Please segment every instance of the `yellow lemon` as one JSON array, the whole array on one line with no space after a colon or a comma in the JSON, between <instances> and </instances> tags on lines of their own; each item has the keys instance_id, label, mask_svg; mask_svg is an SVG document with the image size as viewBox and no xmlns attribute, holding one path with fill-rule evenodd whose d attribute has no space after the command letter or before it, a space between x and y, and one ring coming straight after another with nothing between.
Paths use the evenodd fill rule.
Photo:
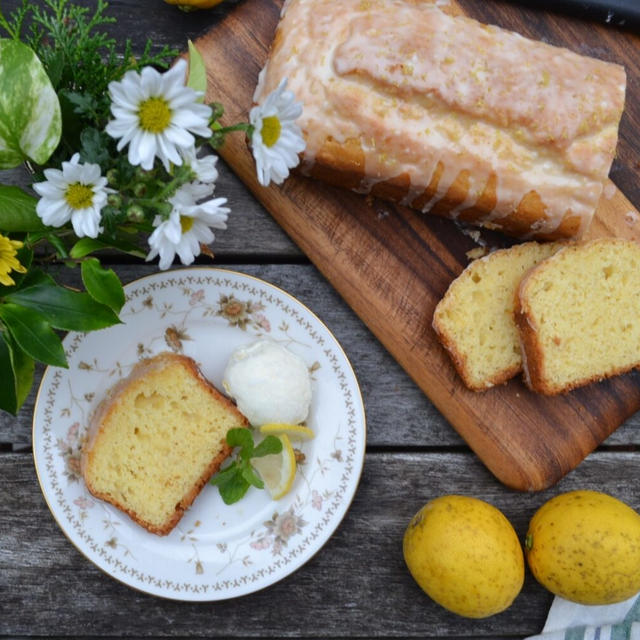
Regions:
<instances>
[{"instance_id":1,"label":"yellow lemon","mask_svg":"<svg viewBox=\"0 0 640 640\"><path fill-rule=\"evenodd\" d=\"M259 474L266 488L273 499L278 499L289 493L294 481L297 467L295 454L290 441L286 434L282 434L277 436L282 442L282 449L280 453L267 455L262 457L252 458L250 462Z\"/></svg>"},{"instance_id":2,"label":"yellow lemon","mask_svg":"<svg viewBox=\"0 0 640 640\"><path fill-rule=\"evenodd\" d=\"M517 535L506 517L495 507L479 499L456 495L446 495L430 501L412 518L404 535L403 548L405 561L411 574L421 588L435 601L450 611L469 618L483 618L500 612L509 607L522 588L524 577L524 557Z\"/></svg>"},{"instance_id":3,"label":"yellow lemon","mask_svg":"<svg viewBox=\"0 0 640 640\"><path fill-rule=\"evenodd\" d=\"M285 423L268 423L260 427L260 432L265 435L275 435L286 434L290 440L299 441L307 441L313 439L315 435L312 429L308 427L300 425L296 425Z\"/></svg>"},{"instance_id":4,"label":"yellow lemon","mask_svg":"<svg viewBox=\"0 0 640 640\"><path fill-rule=\"evenodd\" d=\"M582 604L595 605L611 604L629 598L640 590L640 515L626 504L606 494L594 491L582 490L561 494L546 502L534 515L530 523L525 544L528 565L536 579L553 593Z\"/></svg>"},{"instance_id":5,"label":"yellow lemon","mask_svg":"<svg viewBox=\"0 0 640 640\"><path fill-rule=\"evenodd\" d=\"M206 9L211 8L221 3L224 0L165 0L166 3L173 5L177 5L181 9L185 11L190 11L198 9Z\"/></svg>"}]
</instances>

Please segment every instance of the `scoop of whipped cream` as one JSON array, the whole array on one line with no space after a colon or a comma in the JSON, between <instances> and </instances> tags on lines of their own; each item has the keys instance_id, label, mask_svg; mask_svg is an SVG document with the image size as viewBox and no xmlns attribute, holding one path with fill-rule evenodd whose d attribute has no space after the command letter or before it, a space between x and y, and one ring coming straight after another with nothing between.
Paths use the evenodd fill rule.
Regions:
<instances>
[{"instance_id":1,"label":"scoop of whipped cream","mask_svg":"<svg viewBox=\"0 0 640 640\"><path fill-rule=\"evenodd\" d=\"M311 381L308 369L302 358L270 339L261 339L253 343L238 348L232 353L224 373L223 385L228 394L234 399L239 409L248 419L252 425L257 426L273 422L295 424L305 421L308 415L311 401Z\"/></svg>"}]
</instances>

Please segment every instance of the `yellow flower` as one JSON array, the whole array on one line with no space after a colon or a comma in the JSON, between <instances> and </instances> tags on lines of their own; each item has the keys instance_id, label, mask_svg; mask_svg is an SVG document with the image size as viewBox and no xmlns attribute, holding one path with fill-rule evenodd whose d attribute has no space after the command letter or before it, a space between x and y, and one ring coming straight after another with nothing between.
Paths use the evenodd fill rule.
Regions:
<instances>
[{"instance_id":1,"label":"yellow flower","mask_svg":"<svg viewBox=\"0 0 640 640\"><path fill-rule=\"evenodd\" d=\"M12 240L0 234L0 285L10 286L15 284L14 280L8 275L12 270L21 273L25 273L26 269L19 261L16 257L17 250L23 246L23 242Z\"/></svg>"}]
</instances>

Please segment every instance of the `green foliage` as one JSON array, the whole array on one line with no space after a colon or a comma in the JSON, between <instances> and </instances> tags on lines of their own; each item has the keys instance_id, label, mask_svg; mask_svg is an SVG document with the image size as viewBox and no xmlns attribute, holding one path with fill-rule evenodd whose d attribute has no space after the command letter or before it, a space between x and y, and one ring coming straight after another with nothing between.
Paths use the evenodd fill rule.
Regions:
<instances>
[{"instance_id":1,"label":"green foliage","mask_svg":"<svg viewBox=\"0 0 640 640\"><path fill-rule=\"evenodd\" d=\"M256 446L251 431L246 428L237 428L228 430L226 438L228 445L238 449L235 458L228 467L218 472L209 482L218 487L221 496L225 504L232 504L240 500L246 493L250 486L254 486L260 489L264 489L264 484L251 465L250 458L262 457L266 455L280 453L282 449L282 443L279 438L269 435Z\"/></svg>"},{"instance_id":2,"label":"green foliage","mask_svg":"<svg viewBox=\"0 0 640 640\"><path fill-rule=\"evenodd\" d=\"M0 319L18 347L33 359L55 366L68 367L61 342L43 315L25 307L8 302L0 306Z\"/></svg>"},{"instance_id":3,"label":"green foliage","mask_svg":"<svg viewBox=\"0 0 640 640\"><path fill-rule=\"evenodd\" d=\"M8 39L0 39L0 58L2 65L0 112L0 169L10 169L20 165L24 160L31 160L39 164L46 163L58 145L61 137L62 128L60 102L41 62L32 49L19 41Z\"/></svg>"},{"instance_id":4,"label":"green foliage","mask_svg":"<svg viewBox=\"0 0 640 640\"><path fill-rule=\"evenodd\" d=\"M188 41L189 59L189 68L187 86L188 86L197 91L204 93L207 87L206 67L202 56L191 40ZM200 100L204 102L204 94Z\"/></svg>"},{"instance_id":5,"label":"green foliage","mask_svg":"<svg viewBox=\"0 0 640 640\"><path fill-rule=\"evenodd\" d=\"M3 297L6 303L14 303L31 310L44 316L48 323L54 328L69 331L90 331L104 328L119 323L118 315L110 307L95 300L90 294L83 292L77 292L58 285L47 275L40 271L36 271L32 279L25 280L27 285Z\"/></svg>"},{"instance_id":6,"label":"green foliage","mask_svg":"<svg viewBox=\"0 0 640 640\"><path fill-rule=\"evenodd\" d=\"M125 42L123 51L118 50L116 42L103 28L115 22L115 18L107 16L108 3L103 0L98 0L94 8L72 4L67 0L44 0L38 5L28 0L23 0L22 6L7 17L0 15L0 24L11 38L21 41L30 46L41 61L56 91L65 95L73 107L74 113L87 119L103 123L109 115L108 85L111 81L118 80L130 69L138 70L147 65L167 68L170 61L177 55L177 51L164 46L157 53L152 53L152 43L148 40L141 55L136 58L133 54L130 39ZM30 29L25 34L25 24L30 17L31 22Z\"/></svg>"},{"instance_id":7,"label":"green foliage","mask_svg":"<svg viewBox=\"0 0 640 640\"><path fill-rule=\"evenodd\" d=\"M119 279L117 275L110 269L106 269L102 268L97 258L90 258L83 261L81 267L82 280L88 293L94 300L111 308L116 313L118 314L125 302L125 294Z\"/></svg>"},{"instance_id":8,"label":"green foliage","mask_svg":"<svg viewBox=\"0 0 640 640\"><path fill-rule=\"evenodd\" d=\"M0 229L6 232L23 232L40 231L46 229L36 213L36 207L37 199L15 186L0 185Z\"/></svg>"},{"instance_id":9,"label":"green foliage","mask_svg":"<svg viewBox=\"0 0 640 640\"><path fill-rule=\"evenodd\" d=\"M3 373L3 382L0 386L0 409L7 411L15 415L24 402L33 383L35 365L34 360L18 347L6 330L0 329L0 369Z\"/></svg>"}]
</instances>

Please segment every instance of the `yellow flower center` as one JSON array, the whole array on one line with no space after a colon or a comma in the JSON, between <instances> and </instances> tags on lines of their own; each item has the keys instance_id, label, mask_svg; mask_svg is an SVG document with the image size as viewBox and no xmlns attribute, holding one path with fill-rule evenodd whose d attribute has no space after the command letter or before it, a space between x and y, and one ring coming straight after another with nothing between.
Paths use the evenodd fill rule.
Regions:
<instances>
[{"instance_id":1,"label":"yellow flower center","mask_svg":"<svg viewBox=\"0 0 640 640\"><path fill-rule=\"evenodd\" d=\"M0 234L0 285L10 286L15 284L14 280L8 275L12 270L21 273L25 273L26 269L15 257L18 249L24 246L22 242L12 240Z\"/></svg>"},{"instance_id":2,"label":"yellow flower center","mask_svg":"<svg viewBox=\"0 0 640 640\"><path fill-rule=\"evenodd\" d=\"M183 234L189 231L193 226L194 220L192 217L186 216L182 216L180 217L180 221L181 229Z\"/></svg>"},{"instance_id":3,"label":"yellow flower center","mask_svg":"<svg viewBox=\"0 0 640 640\"><path fill-rule=\"evenodd\" d=\"M261 131L262 140L267 147L272 147L279 139L281 131L281 124L277 116L268 116L263 119Z\"/></svg>"},{"instance_id":4,"label":"yellow flower center","mask_svg":"<svg viewBox=\"0 0 640 640\"><path fill-rule=\"evenodd\" d=\"M76 210L84 209L90 207L92 204L94 194L92 188L80 183L69 184L64 196L67 203L70 207Z\"/></svg>"},{"instance_id":5,"label":"yellow flower center","mask_svg":"<svg viewBox=\"0 0 640 640\"><path fill-rule=\"evenodd\" d=\"M156 97L152 97L141 103L138 114L140 127L145 131L156 134L164 131L169 125L171 121L172 113L167 102L162 98Z\"/></svg>"}]
</instances>

